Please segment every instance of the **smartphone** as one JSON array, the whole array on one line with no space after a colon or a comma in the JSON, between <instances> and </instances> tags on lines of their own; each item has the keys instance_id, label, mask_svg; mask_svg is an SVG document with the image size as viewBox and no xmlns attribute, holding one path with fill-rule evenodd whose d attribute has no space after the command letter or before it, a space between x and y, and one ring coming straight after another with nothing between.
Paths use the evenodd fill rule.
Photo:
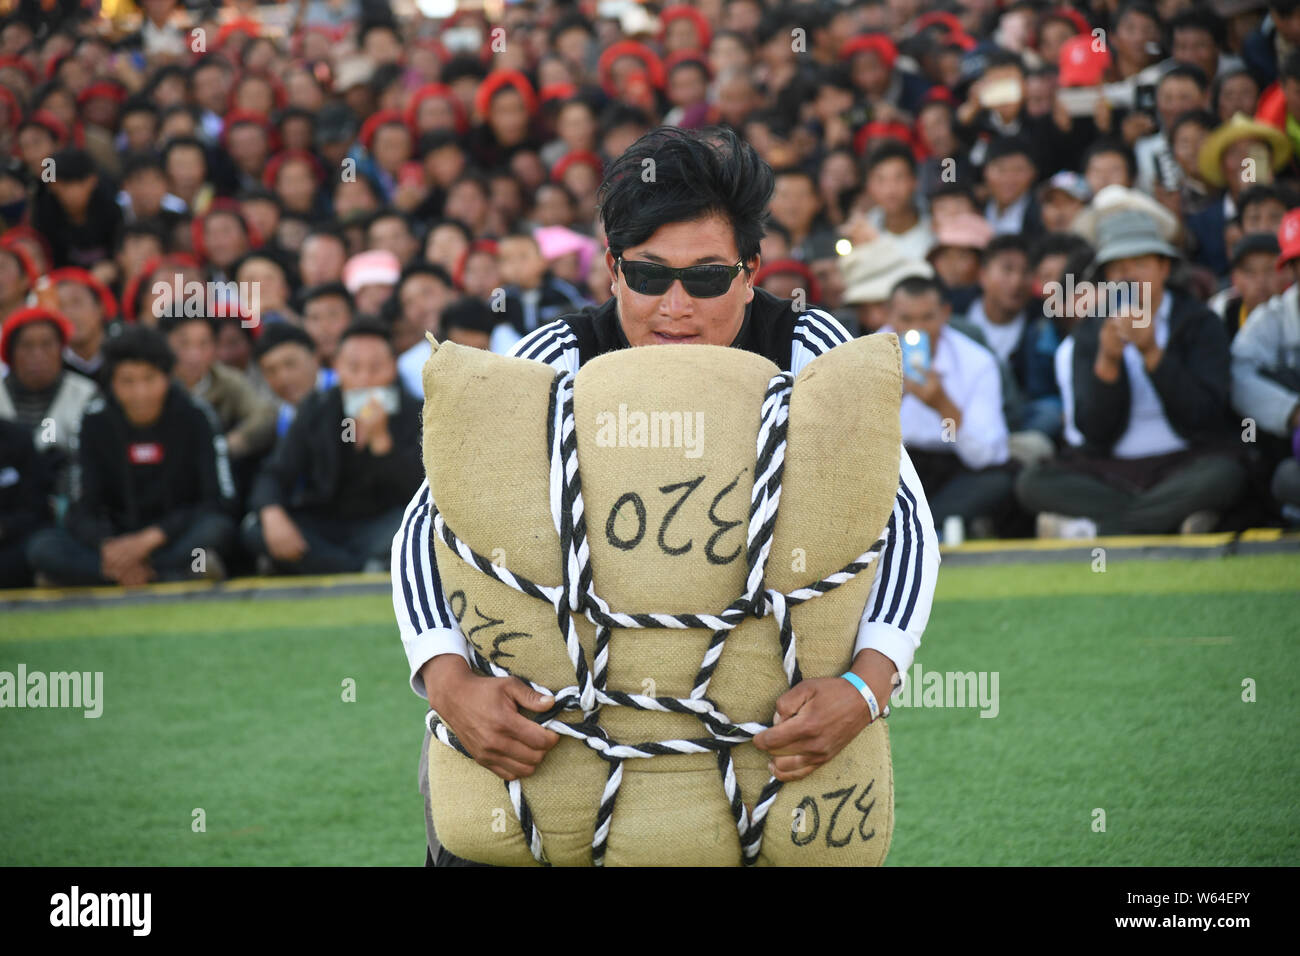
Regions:
<instances>
[{"instance_id":1,"label":"smartphone","mask_svg":"<svg viewBox=\"0 0 1300 956\"><path fill-rule=\"evenodd\" d=\"M400 397L397 386L377 387L345 390L342 395L344 412L345 417L355 418L373 397L377 397L387 414L391 415L397 413L400 407Z\"/></svg>"},{"instance_id":2,"label":"smartphone","mask_svg":"<svg viewBox=\"0 0 1300 956\"><path fill-rule=\"evenodd\" d=\"M982 88L980 94L980 105L986 108L992 108L1019 103L1023 95L1020 81L1009 78L994 82Z\"/></svg>"},{"instance_id":3,"label":"smartphone","mask_svg":"<svg viewBox=\"0 0 1300 956\"><path fill-rule=\"evenodd\" d=\"M910 328L899 337L902 354L902 367L905 375L920 383L925 383L931 362L930 338L927 332Z\"/></svg>"},{"instance_id":4,"label":"smartphone","mask_svg":"<svg viewBox=\"0 0 1300 956\"><path fill-rule=\"evenodd\" d=\"M1157 120L1156 105L1156 88L1154 84L1141 84L1135 87L1133 106L1134 111L1145 113L1153 119Z\"/></svg>"}]
</instances>

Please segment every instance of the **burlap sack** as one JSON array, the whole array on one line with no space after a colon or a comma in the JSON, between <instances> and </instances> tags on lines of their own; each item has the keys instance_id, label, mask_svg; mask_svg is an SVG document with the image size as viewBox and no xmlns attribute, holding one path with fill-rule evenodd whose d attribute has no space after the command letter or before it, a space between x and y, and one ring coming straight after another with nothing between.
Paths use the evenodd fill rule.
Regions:
<instances>
[{"instance_id":1,"label":"burlap sack","mask_svg":"<svg viewBox=\"0 0 1300 956\"><path fill-rule=\"evenodd\" d=\"M744 543L762 399L776 366L751 352L707 346L662 346L613 352L584 365L575 382L574 411L595 589L615 611L719 613L745 589ZM425 364L424 459L432 494L452 531L479 553L542 585L561 583L560 544L550 517L546 406L554 371L543 364L442 344ZM874 335L841 345L807 366L796 379L791 401L784 483L765 584L788 593L839 570L881 538L894 503L899 475L900 350L894 335ZM893 789L887 725L877 720L829 763L782 789L769 814L759 863L781 865L874 865L883 862L893 831ZM713 754L628 759L612 817L605 865L739 865L741 846ZM555 691L576 683L553 609L470 567L440 540L436 556L445 591L469 641L495 663ZM500 778L435 739L428 762L433 816L440 841L454 854L485 863L527 865L534 862ZM564 737L522 787L553 865L590 865L596 811L607 776L607 764L579 741ZM707 695L733 720L771 723L777 698L787 690L775 618L747 619L730 636ZM710 636L708 630L616 629L610 648L609 689L659 696L688 697ZM795 609L793 619L804 678L836 675L846 670L874 575L874 565L846 584ZM606 706L600 723L621 743L708 736L695 717ZM732 750L742 796L751 810L768 776L768 756L746 743ZM578 628L590 664L596 628L581 617ZM638 423L661 412L653 438Z\"/></svg>"}]
</instances>

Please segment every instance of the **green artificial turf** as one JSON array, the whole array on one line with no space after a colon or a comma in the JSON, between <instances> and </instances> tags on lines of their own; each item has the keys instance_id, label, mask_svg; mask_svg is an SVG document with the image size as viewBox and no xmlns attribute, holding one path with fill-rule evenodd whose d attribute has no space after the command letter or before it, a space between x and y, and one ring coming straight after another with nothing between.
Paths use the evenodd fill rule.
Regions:
<instances>
[{"instance_id":1,"label":"green artificial turf","mask_svg":"<svg viewBox=\"0 0 1300 956\"><path fill-rule=\"evenodd\" d=\"M895 768L896 818L889 865L1113 864L1128 865L1295 864L1300 861L1300 758L1293 738L1300 721L1300 561L1290 555L1212 560L1111 563L1105 574L1081 563L946 568L918 661L925 671L998 671L998 716L981 719L978 708L899 707L890 719ZM387 596L300 599L220 601L4 613L0 618L0 671L103 671L104 711L97 720L71 710L0 709L0 865L422 864L425 827L415 779L424 703L411 693ZM1255 681L1256 702L1242 702L1242 681ZM344 679L355 680L356 702L343 701ZM193 832L194 810L202 808L207 831ZM1105 833L1094 830L1097 809L1105 812Z\"/></svg>"}]
</instances>

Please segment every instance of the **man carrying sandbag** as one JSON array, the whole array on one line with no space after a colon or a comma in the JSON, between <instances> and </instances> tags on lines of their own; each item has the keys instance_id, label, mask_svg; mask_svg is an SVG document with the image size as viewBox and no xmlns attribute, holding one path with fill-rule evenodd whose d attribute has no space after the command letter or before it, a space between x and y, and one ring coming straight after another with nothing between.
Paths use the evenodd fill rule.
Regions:
<instances>
[{"instance_id":1,"label":"man carrying sandbag","mask_svg":"<svg viewBox=\"0 0 1300 956\"><path fill-rule=\"evenodd\" d=\"M573 373L593 358L618 349L655 344L712 344L750 351L795 374L815 358L851 338L837 321L820 308L803 310L752 285L774 177L770 167L728 129L689 131L663 126L642 137L611 167L599 192L613 296L602 305L566 315L524 337L511 354ZM873 720L868 694L882 706L912 661L929 617L940 555L923 488L904 450L900 452L900 479L885 549L876 563L872 588L859 626L851 671L868 690L864 693L846 676L803 680L777 700L777 726L754 737L754 745L770 755L772 773L781 781L799 780L835 756ZM559 737L518 712L543 710L552 704L518 680L477 676L470 670L467 641L449 607L434 558L430 491L426 480L411 501L393 545L393 598L415 693L427 699L479 764L508 782L532 775ZM439 846L437 865L466 864ZM437 839L428 813L431 864Z\"/></svg>"}]
</instances>

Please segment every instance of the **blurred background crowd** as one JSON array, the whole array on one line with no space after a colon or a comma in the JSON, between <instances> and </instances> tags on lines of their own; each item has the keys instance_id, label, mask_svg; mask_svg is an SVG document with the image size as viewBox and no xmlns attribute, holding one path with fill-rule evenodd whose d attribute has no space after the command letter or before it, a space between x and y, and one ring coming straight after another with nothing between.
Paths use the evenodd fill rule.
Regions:
<instances>
[{"instance_id":1,"label":"blurred background crowd","mask_svg":"<svg viewBox=\"0 0 1300 956\"><path fill-rule=\"evenodd\" d=\"M403 508L420 482L419 411L426 335L504 353L534 328L610 297L596 197L604 167L655 126L733 126L777 173L757 285L838 319L851 333L899 332L908 373L902 433L944 535L965 537L1191 533L1300 523L1300 8L1300 0L1034 2L1030 0L702 0L698 3L325 0L258 5L169 0L4 0L0 33L0 585L127 583L245 573L325 573L384 569Z\"/></svg>"}]
</instances>

